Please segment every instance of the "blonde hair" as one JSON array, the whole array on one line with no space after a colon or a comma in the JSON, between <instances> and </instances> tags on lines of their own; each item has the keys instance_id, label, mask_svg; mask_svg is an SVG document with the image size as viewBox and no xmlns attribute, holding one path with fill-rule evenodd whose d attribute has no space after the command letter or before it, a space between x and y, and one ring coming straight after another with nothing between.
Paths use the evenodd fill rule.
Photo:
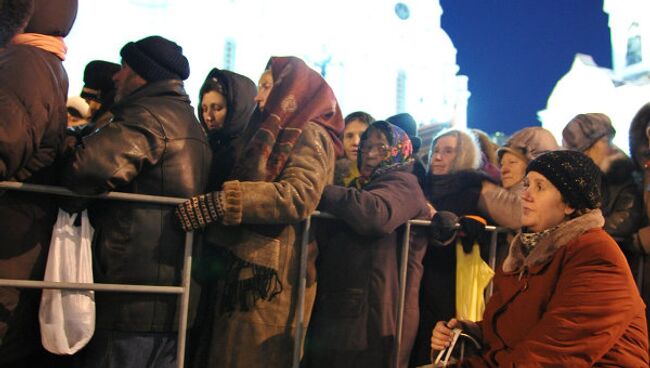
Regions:
<instances>
[{"instance_id":1,"label":"blonde hair","mask_svg":"<svg viewBox=\"0 0 650 368\"><path fill-rule=\"evenodd\" d=\"M453 136L457 138L456 151L456 155L449 169L450 174L458 171L472 169L479 169L481 162L480 148L476 136L471 132L466 130L454 128L449 128L438 133L433 139L429 153L429 163L432 163L432 154L439 139L446 136Z\"/></svg>"}]
</instances>

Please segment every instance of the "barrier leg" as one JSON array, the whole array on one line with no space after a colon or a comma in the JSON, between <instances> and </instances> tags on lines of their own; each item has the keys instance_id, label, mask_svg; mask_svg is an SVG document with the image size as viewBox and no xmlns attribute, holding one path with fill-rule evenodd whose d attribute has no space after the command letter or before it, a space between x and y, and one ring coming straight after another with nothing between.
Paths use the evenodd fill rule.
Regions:
<instances>
[{"instance_id":1,"label":"barrier leg","mask_svg":"<svg viewBox=\"0 0 650 368\"><path fill-rule=\"evenodd\" d=\"M307 247L311 225L311 216L305 220L301 240L300 258L298 288L297 313L297 317L296 330L294 340L293 362L292 367L295 368L299 368L303 341L302 337L305 329L304 322L304 312L305 300L307 259L308 253Z\"/></svg>"},{"instance_id":2,"label":"barrier leg","mask_svg":"<svg viewBox=\"0 0 650 368\"><path fill-rule=\"evenodd\" d=\"M180 307L178 331L177 356L177 368L184 368L184 363L186 346L186 342L188 323L189 301L190 291L193 242L194 236L193 232L187 232L185 239L185 245L182 275L182 283L183 291L180 300Z\"/></svg>"},{"instance_id":3,"label":"barrier leg","mask_svg":"<svg viewBox=\"0 0 650 368\"><path fill-rule=\"evenodd\" d=\"M489 249L489 256L488 263L491 269L495 271L496 263L496 257L497 239L498 231L492 231ZM493 282L491 279L486 289L485 298L486 303L491 296L493 292Z\"/></svg>"},{"instance_id":4,"label":"barrier leg","mask_svg":"<svg viewBox=\"0 0 650 368\"><path fill-rule=\"evenodd\" d=\"M397 314L396 335L396 342L394 350L395 367L399 367L399 357L401 348L403 324L403 318L405 306L406 282L407 278L408 264L410 248L410 237L411 223L407 222L405 225L404 236L402 243L401 257L399 271L399 298Z\"/></svg>"}]
</instances>

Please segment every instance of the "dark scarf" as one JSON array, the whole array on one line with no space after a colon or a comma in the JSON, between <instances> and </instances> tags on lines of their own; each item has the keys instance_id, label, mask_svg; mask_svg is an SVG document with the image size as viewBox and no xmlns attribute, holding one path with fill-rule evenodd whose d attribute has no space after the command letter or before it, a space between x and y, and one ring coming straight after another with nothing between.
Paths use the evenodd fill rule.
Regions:
<instances>
[{"instance_id":1,"label":"dark scarf","mask_svg":"<svg viewBox=\"0 0 650 368\"><path fill-rule=\"evenodd\" d=\"M304 128L309 122L313 122L325 128L331 137L338 157L342 152L342 143L338 137L344 129L344 124L338 103L330 87L320 75L309 67L300 59L293 57L272 57L268 64L273 76L273 85L263 112L256 108L246 131L242 136L244 146L235 165L231 178L240 181L262 181L271 182L277 179L283 170L288 159ZM238 304L241 311L249 310L259 299L270 300L282 291L283 286L275 269L256 264L252 252L248 258L245 251L240 251L237 256L231 254L227 263L226 287L222 307L226 312L233 311ZM261 225L249 226L243 225L249 231L273 238L277 237L287 225ZM280 245L274 245L270 252L279 252ZM242 280L242 273L251 276Z\"/></svg>"},{"instance_id":2,"label":"dark scarf","mask_svg":"<svg viewBox=\"0 0 650 368\"><path fill-rule=\"evenodd\" d=\"M483 181L486 180L493 182L494 181L491 177L479 170L468 169L459 171L445 175L437 175L429 174L426 179L425 188L425 194L427 198L437 210L451 211L458 215L477 214L477 205Z\"/></svg>"}]
</instances>

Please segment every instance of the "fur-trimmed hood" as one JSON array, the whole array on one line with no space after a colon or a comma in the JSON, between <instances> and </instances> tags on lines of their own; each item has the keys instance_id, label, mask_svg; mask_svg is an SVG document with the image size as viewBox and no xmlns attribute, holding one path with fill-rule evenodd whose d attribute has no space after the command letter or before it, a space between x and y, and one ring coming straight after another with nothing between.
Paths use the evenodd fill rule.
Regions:
<instances>
[{"instance_id":1,"label":"fur-trimmed hood","mask_svg":"<svg viewBox=\"0 0 650 368\"><path fill-rule=\"evenodd\" d=\"M594 209L579 217L561 223L556 229L540 240L538 244L531 250L530 254L526 257L522 250L523 245L520 240L521 232L516 235L510 246L509 253L502 266L503 271L507 273L516 272L520 272L522 269L545 264L550 260L558 249L567 244L589 230L595 228L601 228L604 224L604 218L600 209Z\"/></svg>"}]
</instances>

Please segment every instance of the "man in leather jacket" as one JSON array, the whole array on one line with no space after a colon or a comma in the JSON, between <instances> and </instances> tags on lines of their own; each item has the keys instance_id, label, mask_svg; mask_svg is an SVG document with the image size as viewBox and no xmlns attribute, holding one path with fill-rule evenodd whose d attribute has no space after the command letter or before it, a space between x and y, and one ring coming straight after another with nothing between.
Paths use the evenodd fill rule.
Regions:
<instances>
[{"instance_id":1,"label":"man in leather jacket","mask_svg":"<svg viewBox=\"0 0 650 368\"><path fill-rule=\"evenodd\" d=\"M113 191L188 198L205 191L211 154L205 133L196 118L182 82L189 76L189 65L179 45L159 36L151 36L136 42L129 42L121 49L122 69L112 77L117 86L115 102L111 110L113 117L109 123L82 139L64 173L64 185L77 192L91 194ZM95 281L105 283L176 285L180 284L185 233L176 225L171 207L163 205L97 200L90 208L91 221L95 229L93 245ZM177 296L173 295L106 293L96 293L97 318L95 335L82 354L83 367L171 367L176 365Z\"/></svg>"}]
</instances>

